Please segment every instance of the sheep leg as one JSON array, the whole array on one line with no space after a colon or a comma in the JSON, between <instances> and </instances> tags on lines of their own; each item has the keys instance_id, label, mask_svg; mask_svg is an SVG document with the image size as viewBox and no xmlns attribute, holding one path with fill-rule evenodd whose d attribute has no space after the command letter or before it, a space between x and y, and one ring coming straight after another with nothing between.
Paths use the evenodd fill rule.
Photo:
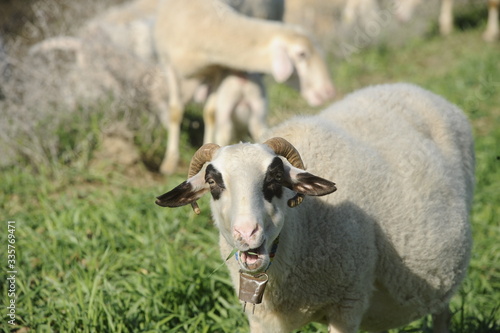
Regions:
<instances>
[{"instance_id":1,"label":"sheep leg","mask_svg":"<svg viewBox=\"0 0 500 333\"><path fill-rule=\"evenodd\" d=\"M179 147L181 124L182 119L183 115L183 108L174 107L170 107L170 113L168 129L168 139L166 151L165 156L161 164L160 168L160 172L167 175L172 174L175 170L178 164L179 160Z\"/></svg>"},{"instance_id":2,"label":"sheep leg","mask_svg":"<svg viewBox=\"0 0 500 333\"><path fill-rule=\"evenodd\" d=\"M220 95L218 97L215 124L217 130L215 134L215 142L221 146L228 145L231 141L233 133L233 123L231 117L232 111L233 113L235 107L238 103L237 97L238 99L237 93L232 89L225 89L229 91L220 91Z\"/></svg>"},{"instance_id":3,"label":"sheep leg","mask_svg":"<svg viewBox=\"0 0 500 333\"><path fill-rule=\"evenodd\" d=\"M204 134L204 143L213 143L215 138L215 129L217 101L219 98L222 76L222 72L217 72L209 79L209 91L208 95L203 111L203 118L205 127Z\"/></svg>"},{"instance_id":4,"label":"sheep leg","mask_svg":"<svg viewBox=\"0 0 500 333\"><path fill-rule=\"evenodd\" d=\"M184 111L184 106L181 97L181 90L180 83L174 69L169 65L165 65L166 73L167 85L169 89L169 101L168 134L168 140L165 155L160 167L160 172L164 174L172 174L175 170L179 161L179 147L181 124Z\"/></svg>"},{"instance_id":5,"label":"sheep leg","mask_svg":"<svg viewBox=\"0 0 500 333\"><path fill-rule=\"evenodd\" d=\"M258 140L259 138L263 137L268 128L266 119L267 113L267 103L264 90L262 90L261 95L253 98L250 102L251 113L249 121L249 131L251 136L254 140Z\"/></svg>"},{"instance_id":6,"label":"sheep leg","mask_svg":"<svg viewBox=\"0 0 500 333\"><path fill-rule=\"evenodd\" d=\"M433 321L433 333L449 333L449 328L451 317L451 313L448 306L447 306L440 312L432 315Z\"/></svg>"},{"instance_id":7,"label":"sheep leg","mask_svg":"<svg viewBox=\"0 0 500 333\"><path fill-rule=\"evenodd\" d=\"M489 42L492 42L500 38L499 19L499 10L500 0L489 0L488 7L488 16L487 27L483 35L483 39Z\"/></svg>"},{"instance_id":8,"label":"sheep leg","mask_svg":"<svg viewBox=\"0 0 500 333\"><path fill-rule=\"evenodd\" d=\"M453 29L453 1L455 0L442 0L441 5L439 20L440 33L443 35L447 35L451 33Z\"/></svg>"},{"instance_id":9,"label":"sheep leg","mask_svg":"<svg viewBox=\"0 0 500 333\"><path fill-rule=\"evenodd\" d=\"M211 92L208 97L203 110L203 118L205 127L204 132L204 138L203 140L204 144L209 143L213 143L215 135L216 102L217 98L217 92Z\"/></svg>"}]
</instances>

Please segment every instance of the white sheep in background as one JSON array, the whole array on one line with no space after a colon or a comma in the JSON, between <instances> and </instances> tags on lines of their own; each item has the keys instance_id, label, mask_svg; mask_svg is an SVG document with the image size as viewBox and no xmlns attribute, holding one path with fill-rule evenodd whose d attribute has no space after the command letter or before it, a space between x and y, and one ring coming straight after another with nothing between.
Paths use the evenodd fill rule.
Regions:
<instances>
[{"instance_id":1,"label":"white sheep in background","mask_svg":"<svg viewBox=\"0 0 500 333\"><path fill-rule=\"evenodd\" d=\"M216 142L223 145L229 144L234 130L233 125L239 125L243 132L248 131L243 127L249 127L249 132L253 136L262 134L267 127L266 123L267 107L265 88L263 84L261 75L234 72L225 70L218 73L221 82L213 96L192 96L203 89L209 91L210 87L200 87L196 81L188 80L180 84L184 87L182 104L185 104L194 97L196 101L205 102L209 105L204 109L204 117L205 129L204 142ZM106 12L89 22L83 30L86 35L96 36L100 33L109 37L117 47L127 50L143 61L156 63L156 51L154 46L152 29L156 19L156 12L159 0L137 0L113 7ZM268 20L282 20L284 11L284 0L239 1L235 2L227 0L228 4L233 6L242 14ZM164 100L165 94L154 95L155 105L160 113L160 119L167 130L170 125L168 108Z\"/></svg>"},{"instance_id":2,"label":"white sheep in background","mask_svg":"<svg viewBox=\"0 0 500 333\"><path fill-rule=\"evenodd\" d=\"M299 28L281 23L248 17L238 13L220 0L193 0L188 2L180 0L165 0L159 8L155 30L155 38L158 55L165 68L169 91L169 138L165 157L159 170L165 173L172 173L178 164L179 154L178 150L180 131L180 123L183 113L185 84L190 81L201 82L208 80L214 88L219 84L214 77L218 76L221 68L251 72L270 73L279 82L284 82L296 71L300 79L300 87L301 93L311 105L319 105L332 97L334 92L327 68L319 52L306 34ZM211 107L213 98L209 97L208 106Z\"/></svg>"},{"instance_id":3,"label":"white sheep in background","mask_svg":"<svg viewBox=\"0 0 500 333\"><path fill-rule=\"evenodd\" d=\"M116 49L116 54L128 54L127 60L133 60L129 63L124 63L122 56L119 65L124 68L123 72L114 70L112 75L107 75L104 81L117 90L124 73L132 72L126 68L134 67L145 68L149 70L133 70L137 73L142 73L142 77L128 76L125 81L130 77L130 85L144 84L144 89L150 96L153 105L158 111L161 122L165 128L169 129L169 111L165 99L169 97L167 91L159 88L165 85L156 65L156 51L154 45L152 28L155 21L159 0L137 0L112 7L88 22L81 28L78 37L56 37L47 39L31 47L32 54L57 50L75 51L76 62L81 70L89 70L93 61L103 53L95 52L96 48ZM225 70L219 72L221 82L212 97L208 99L209 86L205 83L199 85L197 81L187 80L183 82L183 105L193 98L198 102L204 102L215 107L206 107L204 112L205 128L204 142L217 142L224 145L229 143L235 130L234 125L239 125L238 131L246 134L248 126L249 133L253 136L262 134L266 128L267 103L265 89L261 75ZM259 1L225 1L237 8L242 14L255 16L268 20L282 20L284 11L284 0L261 0ZM114 61L117 57L107 57ZM109 64L110 68L118 64ZM106 71L100 76L105 77Z\"/></svg>"},{"instance_id":4,"label":"white sheep in background","mask_svg":"<svg viewBox=\"0 0 500 333\"><path fill-rule=\"evenodd\" d=\"M330 333L353 333L359 330L380 331L406 324L427 314L435 314L434 332L448 332L448 303L466 274L471 248L471 235L468 217L472 201L474 182L474 152L470 125L461 110L435 94L410 84L392 84L371 87L353 93L316 116L293 118L272 129L265 144L242 143L223 147L212 144L202 146L192 159L187 180L172 190L158 197L156 202L161 206L176 207L191 203L196 208L196 200L210 191L212 216L220 232L220 251L224 259L235 247L239 258L226 261L234 284L239 290L239 270L251 276L267 270L268 284L261 304L248 314L251 332L289 332L313 321L327 323ZM335 184L326 179L335 180L338 191L325 197L335 189ZM301 198L295 194L306 195L300 206ZM271 253L275 255L270 267Z\"/></svg>"}]
</instances>

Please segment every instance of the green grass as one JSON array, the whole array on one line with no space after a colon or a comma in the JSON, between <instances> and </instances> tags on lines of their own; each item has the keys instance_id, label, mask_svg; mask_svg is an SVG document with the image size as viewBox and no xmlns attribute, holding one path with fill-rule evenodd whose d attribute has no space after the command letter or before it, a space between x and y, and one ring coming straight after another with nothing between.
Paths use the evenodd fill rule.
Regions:
<instances>
[{"instance_id":1,"label":"green grass","mask_svg":"<svg viewBox=\"0 0 500 333\"><path fill-rule=\"evenodd\" d=\"M34 172L27 164L3 169L0 174L0 245L1 279L5 282L7 221L16 220L17 313L17 327L9 326L3 309L1 327L6 332L28 327L34 332L248 332L247 323L233 291L226 269L217 269L223 262L217 246L218 233L210 220L208 200L201 200L202 216L195 216L187 207L176 209L162 209L154 204L154 198L184 179L182 174L166 178L143 171L130 176L117 172L106 173L82 166L80 161L77 166L66 163L59 165L57 174ZM453 318L452 325L453 332L465 333L500 332L500 68L499 63L500 45L487 45L480 40L481 28L454 34L446 39L433 37L425 40L417 40L398 48L382 46L363 51L346 59L332 60L333 75L340 97L351 91L370 84L401 81L413 82L442 95L465 110L472 122L476 141L477 184L472 215L474 246L469 273L460 290L452 301ZM275 123L293 114L314 112L292 90L273 84L270 88L271 123ZM395 332L430 332L430 318L425 318ZM0 308L5 309L8 300L6 284L2 282ZM312 324L300 331L305 332L327 332L322 325ZM62 142L75 142L70 129L59 133ZM141 147L143 155L160 157L164 147L157 147L156 153ZM194 149L184 135L183 146L190 154ZM183 164L187 163L189 153L183 153Z\"/></svg>"},{"instance_id":2,"label":"green grass","mask_svg":"<svg viewBox=\"0 0 500 333\"><path fill-rule=\"evenodd\" d=\"M241 316L229 314L240 313L228 278L223 269L212 274L222 261L215 250L217 236L208 218L208 207L201 205L206 215L195 219L193 214L180 210L165 210L154 208L154 195L163 192L162 188L149 186L145 188L127 186L114 183L88 183L80 179L76 184L70 182L38 189L32 179L15 176L13 171L7 171L2 183L5 188L32 187L30 192L21 191L7 195L11 205L9 218L17 223L18 297L19 325L34 328L38 331L75 332L183 331L200 332L206 327L225 332L244 321Z\"/></svg>"}]
</instances>

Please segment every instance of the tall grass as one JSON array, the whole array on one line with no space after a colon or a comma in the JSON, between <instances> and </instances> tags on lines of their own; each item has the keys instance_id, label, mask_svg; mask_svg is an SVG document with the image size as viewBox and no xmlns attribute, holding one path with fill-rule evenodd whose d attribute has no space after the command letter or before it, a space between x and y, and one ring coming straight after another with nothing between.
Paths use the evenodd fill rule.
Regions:
<instances>
[{"instance_id":1,"label":"tall grass","mask_svg":"<svg viewBox=\"0 0 500 333\"><path fill-rule=\"evenodd\" d=\"M16 327L8 325L3 312L1 326L5 333L28 328L35 332L248 332L248 327L225 268L218 269L224 260L218 252L217 232L210 219L207 200L200 201L202 216L195 216L188 208L160 209L154 205L154 197L182 181L182 174L167 178L144 171L130 175L90 168L86 162L99 144L100 126L88 126L86 131L81 131L81 123L68 121L60 131L53 133L61 143L67 142L70 152L79 143L92 138L87 159L83 157L81 167L59 160L55 161L60 171L56 174L33 169L28 163L2 168L0 176L1 280L6 281L6 220L16 220L17 300ZM447 39L435 38L415 41L397 48L381 46L356 53L347 59L332 61L333 74L340 96L369 84L400 81L414 82L442 95L465 110L473 125L476 143L477 181L472 217L474 248L468 276L452 302L452 331L458 333L500 332L500 99L500 69L498 65L499 45L486 45L480 39L481 28L455 34ZM271 122L275 123L297 113L314 113L318 109L309 109L296 93L276 84L270 87ZM135 139L143 156L151 156L152 164L164 152L162 144L152 149L138 133ZM425 318L393 332L430 332L430 318ZM185 133L182 144L184 164L195 147L189 144L190 137ZM300 332L327 332L323 325L311 324ZM1 306L4 310L8 299L6 286L3 282L0 288Z\"/></svg>"}]
</instances>

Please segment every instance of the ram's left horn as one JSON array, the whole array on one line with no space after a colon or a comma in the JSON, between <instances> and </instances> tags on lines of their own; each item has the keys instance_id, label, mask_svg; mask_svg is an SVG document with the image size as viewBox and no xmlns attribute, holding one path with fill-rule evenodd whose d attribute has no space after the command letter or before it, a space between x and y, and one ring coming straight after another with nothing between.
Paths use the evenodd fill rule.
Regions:
<instances>
[{"instance_id":1,"label":"ram's left horn","mask_svg":"<svg viewBox=\"0 0 500 333\"><path fill-rule=\"evenodd\" d=\"M264 142L264 144L268 145L276 154L284 157L295 167L300 169L305 170L304 164L299 153L295 147L289 142L283 138L279 137L274 137ZM300 193L296 193L296 195L290 199L289 199L287 203L289 207L293 208L301 204L305 196L305 195Z\"/></svg>"}]
</instances>

